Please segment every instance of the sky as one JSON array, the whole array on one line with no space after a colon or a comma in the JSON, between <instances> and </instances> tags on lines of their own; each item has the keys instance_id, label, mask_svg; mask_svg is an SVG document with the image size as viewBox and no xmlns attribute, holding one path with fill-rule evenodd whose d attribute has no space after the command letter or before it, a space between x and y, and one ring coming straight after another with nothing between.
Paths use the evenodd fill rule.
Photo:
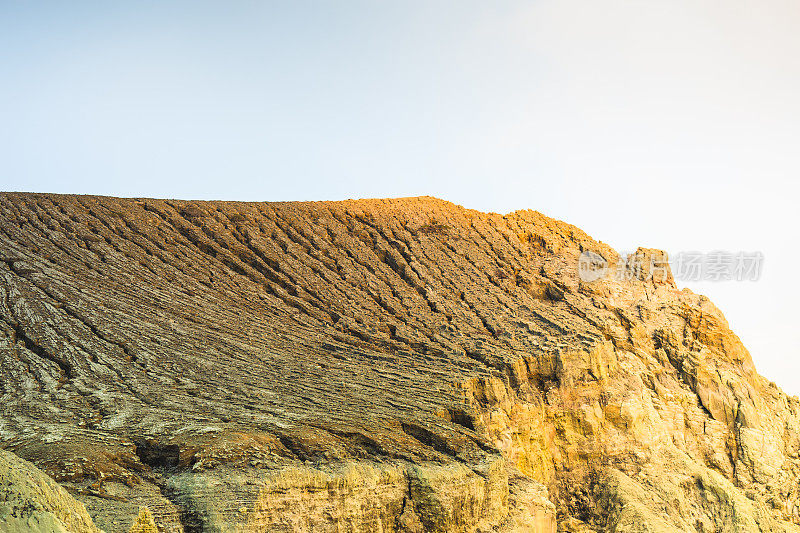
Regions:
<instances>
[{"instance_id":1,"label":"sky","mask_svg":"<svg viewBox=\"0 0 800 533\"><path fill-rule=\"evenodd\" d=\"M529 208L571 223L624 252L644 245L669 251L759 251L764 257L759 281L678 282L712 298L753 355L758 371L792 394L800 394L800 346L797 230L800 164L800 4L794 0L673 0L409 1L223 2L43 2L6 0L0 3L0 190L98 194L118 196L277 201L432 195L475 209L502 213Z\"/></svg>"}]
</instances>

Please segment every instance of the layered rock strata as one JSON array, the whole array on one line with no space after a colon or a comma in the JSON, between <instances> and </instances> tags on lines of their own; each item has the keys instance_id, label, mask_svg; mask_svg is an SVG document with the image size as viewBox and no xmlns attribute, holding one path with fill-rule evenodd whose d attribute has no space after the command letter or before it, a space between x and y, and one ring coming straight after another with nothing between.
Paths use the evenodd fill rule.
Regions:
<instances>
[{"instance_id":1,"label":"layered rock strata","mask_svg":"<svg viewBox=\"0 0 800 533\"><path fill-rule=\"evenodd\" d=\"M434 198L305 203L206 202L3 193L0 201L0 446L37 466L85 506L98 528L122 533L150 521L161 531L754 531L800 531L800 403L757 374L747 351L709 299L675 287L671 276L615 263L616 252L576 228L528 210L502 216L471 211ZM584 251L595 253L628 276L581 281L577 260ZM636 264L654 264L655 250L639 249Z\"/></svg>"}]
</instances>

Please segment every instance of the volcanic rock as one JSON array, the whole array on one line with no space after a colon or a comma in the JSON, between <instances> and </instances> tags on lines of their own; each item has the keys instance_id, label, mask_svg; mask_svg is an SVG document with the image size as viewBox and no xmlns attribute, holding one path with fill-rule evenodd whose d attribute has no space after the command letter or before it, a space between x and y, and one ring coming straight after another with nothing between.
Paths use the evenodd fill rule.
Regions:
<instances>
[{"instance_id":1,"label":"volcanic rock","mask_svg":"<svg viewBox=\"0 0 800 533\"><path fill-rule=\"evenodd\" d=\"M41 512L86 508L97 527L109 532L147 531L151 523L160 531L449 531L800 531L800 402L757 374L749 354L717 308L705 297L677 288L661 252L642 248L634 255L651 268L633 270L612 249L577 228L529 210L503 215L476 212L433 198L295 203L210 202L0 193L0 446L16 471L29 461L69 492L70 496L27 466L47 493ZM577 266L584 251L609 262L608 274L594 281L582 281ZM0 522L17 508L0 499ZM30 493L15 477L11 493Z\"/></svg>"}]
</instances>

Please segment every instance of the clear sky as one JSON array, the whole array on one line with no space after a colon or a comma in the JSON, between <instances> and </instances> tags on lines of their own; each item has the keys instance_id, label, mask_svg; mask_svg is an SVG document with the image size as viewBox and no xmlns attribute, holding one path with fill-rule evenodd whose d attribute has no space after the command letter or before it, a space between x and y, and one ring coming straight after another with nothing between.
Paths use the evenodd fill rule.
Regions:
<instances>
[{"instance_id":1,"label":"clear sky","mask_svg":"<svg viewBox=\"0 0 800 533\"><path fill-rule=\"evenodd\" d=\"M712 297L750 349L759 371L794 395L800 393L799 252L797 248L800 144L800 4L795 0L546 1L260 2L43 2L6 0L0 4L0 190L8 190L205 199L306 200L433 195L476 209L501 213L528 207L569 222L623 251L642 245L676 251L763 251L764 269L760 282L694 283L691 288Z\"/></svg>"}]
</instances>

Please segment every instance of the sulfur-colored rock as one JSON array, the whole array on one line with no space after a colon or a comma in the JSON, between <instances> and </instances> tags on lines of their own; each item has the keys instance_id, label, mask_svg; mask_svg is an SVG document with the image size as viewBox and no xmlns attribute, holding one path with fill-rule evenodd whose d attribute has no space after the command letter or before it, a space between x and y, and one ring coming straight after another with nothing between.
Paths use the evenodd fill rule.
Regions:
<instances>
[{"instance_id":1,"label":"sulfur-colored rock","mask_svg":"<svg viewBox=\"0 0 800 533\"><path fill-rule=\"evenodd\" d=\"M100 533L93 523L84 506L67 493L64 489L33 465L0 448L0 531L11 533Z\"/></svg>"},{"instance_id":2,"label":"sulfur-colored rock","mask_svg":"<svg viewBox=\"0 0 800 533\"><path fill-rule=\"evenodd\" d=\"M203 202L3 193L0 201L0 445L35 464L85 504L96 525L111 533L152 525L163 531L455 531L797 531L800 527L800 403L757 374L749 353L708 298L677 288L661 251L643 248L621 263L613 250L574 227L528 210L502 216L471 211L434 198L305 203ZM579 258L586 253L609 263L606 275L589 282L579 276Z\"/></svg>"},{"instance_id":3,"label":"sulfur-colored rock","mask_svg":"<svg viewBox=\"0 0 800 533\"><path fill-rule=\"evenodd\" d=\"M151 511L146 507L142 507L134 523L131 527L128 533L158 533L158 529L155 523Z\"/></svg>"}]
</instances>

